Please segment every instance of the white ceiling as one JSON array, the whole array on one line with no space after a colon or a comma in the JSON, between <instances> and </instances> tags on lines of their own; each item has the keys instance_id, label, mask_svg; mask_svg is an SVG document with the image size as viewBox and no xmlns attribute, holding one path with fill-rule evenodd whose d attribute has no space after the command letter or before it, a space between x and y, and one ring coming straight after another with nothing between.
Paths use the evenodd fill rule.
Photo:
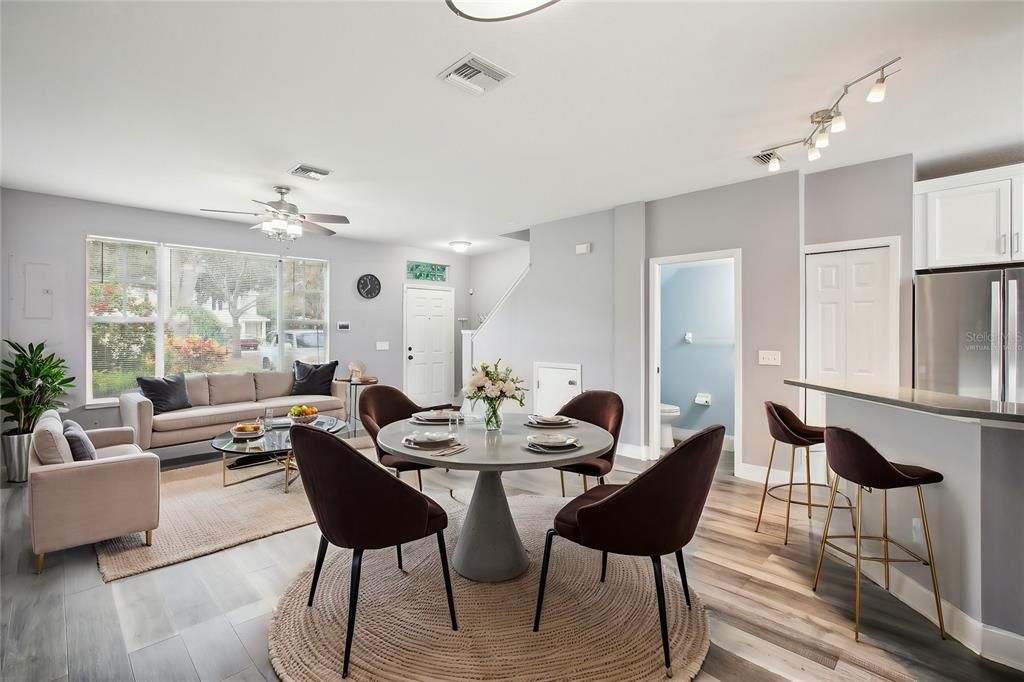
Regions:
<instances>
[{"instance_id":1,"label":"white ceiling","mask_svg":"<svg viewBox=\"0 0 1024 682\"><path fill-rule=\"evenodd\" d=\"M898 55L904 58L881 106L863 102L870 81L860 85L843 106L849 126L812 166L799 148L786 153L785 169L819 170L911 152L920 164L940 164L958 156L1024 148L1024 4L587 2L567 0L522 20L483 25L458 18L439 0L415 2L255 3L2 3L3 186L184 213L204 207L249 210L251 198L272 199L271 185L284 181L296 188L291 197L305 212L343 212L353 220L342 232L360 238L439 246L455 239L470 239L480 251L496 244L495 235L544 221L762 176L748 158L762 147L806 135L808 113L831 103L843 83ZM517 76L481 98L468 95L435 79L438 71L472 50ZM300 161L334 170L329 179L318 183L288 177L287 170Z\"/></svg>"}]
</instances>

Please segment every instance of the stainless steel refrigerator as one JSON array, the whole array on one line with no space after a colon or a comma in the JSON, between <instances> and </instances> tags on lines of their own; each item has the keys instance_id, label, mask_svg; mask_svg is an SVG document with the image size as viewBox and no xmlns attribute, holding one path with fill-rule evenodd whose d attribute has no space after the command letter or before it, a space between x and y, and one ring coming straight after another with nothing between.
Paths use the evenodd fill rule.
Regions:
<instances>
[{"instance_id":1,"label":"stainless steel refrigerator","mask_svg":"<svg viewBox=\"0 0 1024 682\"><path fill-rule=\"evenodd\" d=\"M915 386L919 388L986 399L1024 402L1024 351L1021 338L1021 326L1024 316L1024 267L987 268L918 272L915 283Z\"/></svg>"}]
</instances>

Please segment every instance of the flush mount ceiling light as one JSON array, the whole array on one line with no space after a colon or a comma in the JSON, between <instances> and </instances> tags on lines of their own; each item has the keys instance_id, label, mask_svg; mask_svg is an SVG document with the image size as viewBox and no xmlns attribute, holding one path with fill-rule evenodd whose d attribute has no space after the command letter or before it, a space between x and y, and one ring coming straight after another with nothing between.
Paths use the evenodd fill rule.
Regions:
<instances>
[{"instance_id":1,"label":"flush mount ceiling light","mask_svg":"<svg viewBox=\"0 0 1024 682\"><path fill-rule=\"evenodd\" d=\"M467 241L452 241L448 244L455 252L460 253L464 252L471 246L471 242Z\"/></svg>"},{"instance_id":2,"label":"flush mount ceiling light","mask_svg":"<svg viewBox=\"0 0 1024 682\"><path fill-rule=\"evenodd\" d=\"M465 19L480 22L494 22L510 20L523 17L541 10L558 2L558 0L548 0L544 1L532 0L446 0L446 4L452 12Z\"/></svg>"},{"instance_id":3,"label":"flush mount ceiling light","mask_svg":"<svg viewBox=\"0 0 1024 682\"><path fill-rule=\"evenodd\" d=\"M807 147L807 157L810 162L821 158L821 149L828 147L830 143L830 134L844 132L847 128L847 123L844 115L838 107L848 93L851 87L878 73L878 77L867 96L867 102L883 102L885 94L885 85L887 78L901 70L892 71L887 75L885 70L902 59L898 57L843 85L843 92L829 108L816 111L809 117L813 127L807 137L764 148L752 158L758 165L767 165L769 173L779 171L781 158L778 154L779 149L791 146L800 145Z\"/></svg>"}]
</instances>

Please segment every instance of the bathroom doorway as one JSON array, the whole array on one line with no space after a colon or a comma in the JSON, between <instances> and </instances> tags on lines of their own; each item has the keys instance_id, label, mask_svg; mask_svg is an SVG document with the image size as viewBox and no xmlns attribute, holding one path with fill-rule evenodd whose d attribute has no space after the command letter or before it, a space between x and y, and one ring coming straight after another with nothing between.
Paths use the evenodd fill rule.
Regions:
<instances>
[{"instance_id":1,"label":"bathroom doorway","mask_svg":"<svg viewBox=\"0 0 1024 682\"><path fill-rule=\"evenodd\" d=\"M722 464L731 471L740 459L741 381L740 250L732 250L651 259L651 354L649 452L656 458L676 443L713 424L723 424L726 428L726 440Z\"/></svg>"}]
</instances>

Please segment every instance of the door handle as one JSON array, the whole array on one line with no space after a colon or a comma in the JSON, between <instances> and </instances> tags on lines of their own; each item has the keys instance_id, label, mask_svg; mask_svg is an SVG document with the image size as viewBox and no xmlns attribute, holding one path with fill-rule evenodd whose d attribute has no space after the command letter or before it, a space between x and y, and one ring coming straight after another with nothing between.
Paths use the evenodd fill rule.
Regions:
<instances>
[{"instance_id":1,"label":"door handle","mask_svg":"<svg viewBox=\"0 0 1024 682\"><path fill-rule=\"evenodd\" d=\"M408 360L413 360L414 358L414 356L412 355L408 355Z\"/></svg>"},{"instance_id":2,"label":"door handle","mask_svg":"<svg viewBox=\"0 0 1024 682\"><path fill-rule=\"evenodd\" d=\"M412 345L407 348L409 349L407 350L411 352L413 349Z\"/></svg>"},{"instance_id":3,"label":"door handle","mask_svg":"<svg viewBox=\"0 0 1024 682\"><path fill-rule=\"evenodd\" d=\"M1018 281L1014 279L1007 279L1007 320L1006 343L1004 343L1006 350L1005 356L1007 365L1006 378L1006 401L1017 402L1018 372L1018 355L1020 351L1018 310L1019 306L1018 291Z\"/></svg>"},{"instance_id":4,"label":"door handle","mask_svg":"<svg viewBox=\"0 0 1024 682\"><path fill-rule=\"evenodd\" d=\"M572 379L568 380L568 385L571 386L576 386L579 384L578 383L575 379Z\"/></svg>"},{"instance_id":5,"label":"door handle","mask_svg":"<svg viewBox=\"0 0 1024 682\"><path fill-rule=\"evenodd\" d=\"M991 383L990 396L993 401L1001 400L1000 386L1003 376L1002 352L1003 342L1002 285L1002 281L992 281L991 286L990 353L991 357Z\"/></svg>"},{"instance_id":6,"label":"door handle","mask_svg":"<svg viewBox=\"0 0 1024 682\"><path fill-rule=\"evenodd\" d=\"M1020 253L1020 232L1013 232L1011 239L1011 251L1014 253Z\"/></svg>"},{"instance_id":7,"label":"door handle","mask_svg":"<svg viewBox=\"0 0 1024 682\"><path fill-rule=\"evenodd\" d=\"M1007 247L1007 234L1002 234L1000 238L1000 250L1001 254L1005 254Z\"/></svg>"}]
</instances>

